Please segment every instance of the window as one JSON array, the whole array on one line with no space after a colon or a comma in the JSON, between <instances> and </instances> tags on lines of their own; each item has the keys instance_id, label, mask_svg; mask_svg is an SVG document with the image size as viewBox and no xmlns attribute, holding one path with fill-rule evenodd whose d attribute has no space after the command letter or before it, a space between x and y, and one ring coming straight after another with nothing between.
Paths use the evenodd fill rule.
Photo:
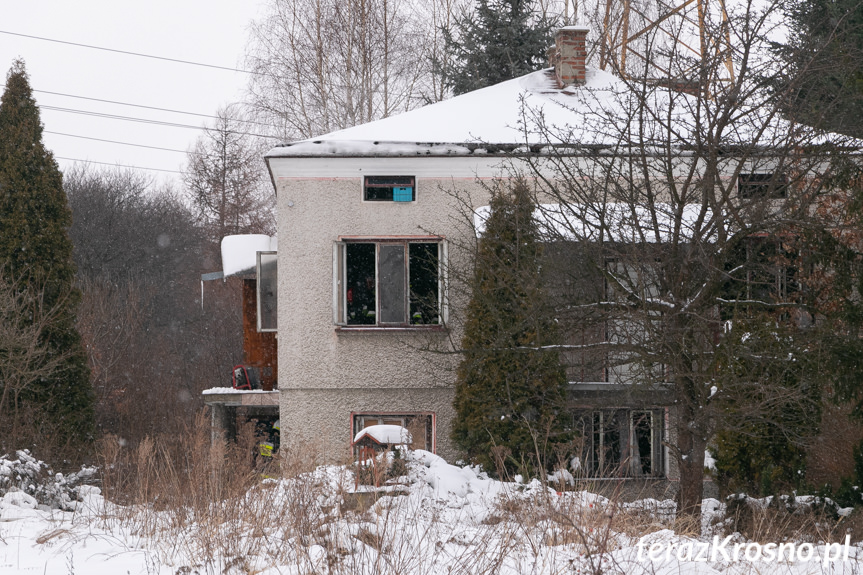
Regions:
<instances>
[{"instance_id":1,"label":"window","mask_svg":"<svg viewBox=\"0 0 863 575\"><path fill-rule=\"evenodd\" d=\"M586 441L583 456L583 470L589 477L655 477L664 475L664 463L662 439L664 409L639 410L616 409L583 412L576 415L576 423Z\"/></svg>"},{"instance_id":2,"label":"window","mask_svg":"<svg viewBox=\"0 0 863 575\"><path fill-rule=\"evenodd\" d=\"M415 190L415 177L411 176L365 176L364 181L364 200L369 201L410 202L415 201L416 197Z\"/></svg>"},{"instance_id":3,"label":"window","mask_svg":"<svg viewBox=\"0 0 863 575\"><path fill-rule=\"evenodd\" d=\"M353 413L352 418L352 438L363 429L373 425L398 425L404 427L410 432L412 440L411 449L420 449L435 452L434 437L434 413Z\"/></svg>"},{"instance_id":4,"label":"window","mask_svg":"<svg viewBox=\"0 0 863 575\"><path fill-rule=\"evenodd\" d=\"M363 240L338 242L335 247L334 318L336 324L350 326L411 326L438 325L442 323L441 295L442 289L440 265L444 243L427 238L417 239L369 241Z\"/></svg>"},{"instance_id":5,"label":"window","mask_svg":"<svg viewBox=\"0 0 863 575\"><path fill-rule=\"evenodd\" d=\"M262 332L277 332L277 296L278 292L277 271L277 252L257 252L257 331Z\"/></svg>"},{"instance_id":6,"label":"window","mask_svg":"<svg viewBox=\"0 0 863 575\"><path fill-rule=\"evenodd\" d=\"M738 178L738 193L741 198L749 199L780 198L786 197L787 187L787 182L786 177L772 173L741 173Z\"/></svg>"}]
</instances>

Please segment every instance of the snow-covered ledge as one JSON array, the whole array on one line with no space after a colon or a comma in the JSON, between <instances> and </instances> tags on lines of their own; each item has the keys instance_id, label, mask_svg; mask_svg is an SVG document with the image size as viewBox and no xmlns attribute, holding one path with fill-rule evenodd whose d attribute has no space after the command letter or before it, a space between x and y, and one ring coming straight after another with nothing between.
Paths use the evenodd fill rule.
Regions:
<instances>
[{"instance_id":1,"label":"snow-covered ledge","mask_svg":"<svg viewBox=\"0 0 863 575\"><path fill-rule=\"evenodd\" d=\"M278 390L271 391L257 390L241 390L230 387L214 387L203 391L204 403L208 405L213 405L215 404L236 407L245 406L269 406L278 407L279 403L279 399Z\"/></svg>"}]
</instances>

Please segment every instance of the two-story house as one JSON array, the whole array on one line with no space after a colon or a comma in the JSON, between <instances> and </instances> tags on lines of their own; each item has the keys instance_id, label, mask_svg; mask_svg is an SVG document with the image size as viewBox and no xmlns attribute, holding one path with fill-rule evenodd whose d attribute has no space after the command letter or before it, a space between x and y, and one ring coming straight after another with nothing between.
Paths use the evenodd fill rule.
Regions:
<instances>
[{"instance_id":1,"label":"two-story house","mask_svg":"<svg viewBox=\"0 0 863 575\"><path fill-rule=\"evenodd\" d=\"M396 116L272 149L265 155L278 197L279 231L278 384L283 439L317 450L329 461L346 457L352 439L362 428L376 424L401 424L413 430L414 445L454 460L459 456L450 439L457 355L425 352L430 341L445 349L449 338L459 339L448 319L453 306L463 305L463 296L448 292L447 274L455 256L451 247L466 234L454 192L476 208L489 202L484 181L507 176L519 157L540 154L549 141L528 124L540 113L545 124L570 128L570 133L596 143L595 120L579 95L589 92L592 101L625 89L612 74L584 67L586 27L563 27L556 36L556 66ZM623 431L648 450L641 455L651 475L665 475L666 460L660 446L665 410L641 408L640 412L603 412L616 419L598 437L611 437Z\"/></svg>"}]
</instances>

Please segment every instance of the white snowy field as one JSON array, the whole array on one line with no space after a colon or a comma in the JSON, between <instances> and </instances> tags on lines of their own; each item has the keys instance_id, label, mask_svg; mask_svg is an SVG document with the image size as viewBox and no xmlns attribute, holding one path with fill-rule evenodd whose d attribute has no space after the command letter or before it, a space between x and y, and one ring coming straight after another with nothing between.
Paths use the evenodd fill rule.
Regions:
<instances>
[{"instance_id":1,"label":"white snowy field","mask_svg":"<svg viewBox=\"0 0 863 575\"><path fill-rule=\"evenodd\" d=\"M0 499L0 574L166 575L241 574L277 575L371 573L414 574L573 574L578 573L677 574L713 573L734 574L863 573L863 548L802 541L778 548L769 541L752 542L737 534L724 534L716 523L724 509L717 500L705 500L700 536L688 537L669 530L675 504L647 499L623 506L585 491L556 492L535 481L526 485L492 480L472 469L452 466L430 452L416 451L407 455L407 474L374 502L371 494L356 496L353 474L345 467L327 466L291 479L263 481L243 496L181 509L159 509L158 505L119 506L105 500L95 486L79 486L72 490L79 500L53 496L54 510L20 489L8 491ZM0 480L11 477L12 466L8 458L0 458ZM356 504L359 497L367 497L368 505Z\"/></svg>"}]
</instances>

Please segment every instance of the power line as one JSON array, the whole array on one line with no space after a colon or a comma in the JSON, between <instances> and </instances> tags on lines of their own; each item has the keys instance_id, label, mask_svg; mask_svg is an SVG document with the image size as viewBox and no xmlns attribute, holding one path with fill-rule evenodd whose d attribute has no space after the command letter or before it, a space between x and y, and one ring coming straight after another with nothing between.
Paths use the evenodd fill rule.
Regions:
<instances>
[{"instance_id":1,"label":"power line","mask_svg":"<svg viewBox=\"0 0 863 575\"><path fill-rule=\"evenodd\" d=\"M53 156L57 159L70 161L87 163L105 165L109 166L133 169L146 170L182 174L183 172L176 170L171 170L154 168L135 166L112 163L95 161L57 156Z\"/></svg>"},{"instance_id":2,"label":"power line","mask_svg":"<svg viewBox=\"0 0 863 575\"><path fill-rule=\"evenodd\" d=\"M194 116L220 120L220 116L171 109L119 101L96 98L50 91L33 89L34 92L99 102L153 110ZM268 126L269 124L252 120L247 120L235 118L229 120L238 122L263 126ZM0 87L5 87L1 84Z\"/></svg>"},{"instance_id":3,"label":"power line","mask_svg":"<svg viewBox=\"0 0 863 575\"><path fill-rule=\"evenodd\" d=\"M263 75L262 73L235 68L198 62L166 57L97 46L31 35L8 31L0 30L0 34L4 34L68 45L129 55L197 66L223 70L248 74Z\"/></svg>"},{"instance_id":4,"label":"power line","mask_svg":"<svg viewBox=\"0 0 863 575\"><path fill-rule=\"evenodd\" d=\"M215 119L220 119L219 116L171 109L139 104L82 96L43 90L32 89L33 92L93 101L147 109L187 115L191 115L201 117ZM256 123L251 121L241 120L236 120L241 122Z\"/></svg>"},{"instance_id":5,"label":"power line","mask_svg":"<svg viewBox=\"0 0 863 575\"><path fill-rule=\"evenodd\" d=\"M141 144L111 140L66 133L45 130L42 132L49 134L90 140L108 143L145 148L187 154L200 155L204 155L197 152L181 150Z\"/></svg>"},{"instance_id":6,"label":"power line","mask_svg":"<svg viewBox=\"0 0 863 575\"><path fill-rule=\"evenodd\" d=\"M206 128L199 126L143 118L76 109L53 106L41 105L40 108L44 110L57 111L67 113L71 113L108 119L128 121L161 126L200 130ZM233 130L224 130L228 134L246 135L276 140L281 139L279 137L255 133Z\"/></svg>"}]
</instances>

